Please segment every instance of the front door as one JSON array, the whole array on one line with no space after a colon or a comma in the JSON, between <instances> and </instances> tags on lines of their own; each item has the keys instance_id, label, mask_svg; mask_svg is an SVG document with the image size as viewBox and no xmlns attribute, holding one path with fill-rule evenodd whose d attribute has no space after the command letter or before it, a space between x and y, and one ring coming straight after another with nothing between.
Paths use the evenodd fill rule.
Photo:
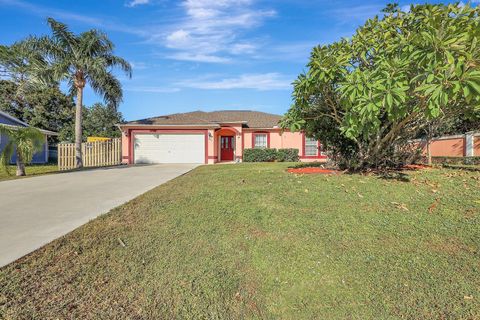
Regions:
<instances>
[{"instance_id":1,"label":"front door","mask_svg":"<svg viewBox=\"0 0 480 320\"><path fill-rule=\"evenodd\" d=\"M233 161L234 157L234 147L233 145L234 141L234 137L232 136L221 136L221 161Z\"/></svg>"}]
</instances>

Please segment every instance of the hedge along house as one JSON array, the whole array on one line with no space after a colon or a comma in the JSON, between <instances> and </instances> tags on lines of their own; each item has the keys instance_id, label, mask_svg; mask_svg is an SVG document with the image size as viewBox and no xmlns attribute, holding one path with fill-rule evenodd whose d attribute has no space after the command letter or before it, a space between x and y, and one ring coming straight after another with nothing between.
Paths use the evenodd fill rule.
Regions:
<instances>
[{"instance_id":1,"label":"hedge along house","mask_svg":"<svg viewBox=\"0 0 480 320\"><path fill-rule=\"evenodd\" d=\"M122 132L122 162L130 164L175 163L193 163L212 164L222 162L241 162L243 157L243 150L249 148L294 148L299 150L300 161L325 161L326 157L322 151L320 142L307 137L301 132L282 131L277 124L282 116L254 111L217 111L211 112L195 111L187 113L180 113L133 121L118 125Z\"/></svg>"},{"instance_id":2,"label":"hedge along house","mask_svg":"<svg viewBox=\"0 0 480 320\"><path fill-rule=\"evenodd\" d=\"M32 164L41 164L48 163L49 159L48 140L48 136L55 136L59 135L55 132L39 129L45 137L45 142L42 147L42 150L34 154L32 160ZM0 124L9 126L14 127L29 127L28 124L0 110ZM0 152L5 147L9 140L9 137L5 135L0 135ZM15 152L11 159L11 163L16 163L16 154Z\"/></svg>"}]
</instances>

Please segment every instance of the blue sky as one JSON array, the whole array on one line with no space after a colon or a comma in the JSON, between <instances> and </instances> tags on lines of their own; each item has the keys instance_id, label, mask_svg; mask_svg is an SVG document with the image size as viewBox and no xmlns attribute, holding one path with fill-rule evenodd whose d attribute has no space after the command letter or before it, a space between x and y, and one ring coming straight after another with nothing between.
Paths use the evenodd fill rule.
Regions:
<instances>
[{"instance_id":1,"label":"blue sky","mask_svg":"<svg viewBox=\"0 0 480 320\"><path fill-rule=\"evenodd\" d=\"M68 24L77 33L95 28L105 31L116 45L115 53L131 62L133 69L132 80L120 75L124 90L124 101L119 108L126 119L131 120L170 113L200 110L250 109L281 114L285 112L291 103L291 83L304 68L308 60L310 50L314 45L330 43L342 37L348 37L368 18L377 14L390 1L279 0L138 0L54 1L0 0L1 22L0 44L10 44L31 34L40 35L49 33L45 17L52 17ZM100 97L87 90L85 100L86 106L99 101ZM408 2L400 2L400 6L408 6Z\"/></svg>"}]
</instances>

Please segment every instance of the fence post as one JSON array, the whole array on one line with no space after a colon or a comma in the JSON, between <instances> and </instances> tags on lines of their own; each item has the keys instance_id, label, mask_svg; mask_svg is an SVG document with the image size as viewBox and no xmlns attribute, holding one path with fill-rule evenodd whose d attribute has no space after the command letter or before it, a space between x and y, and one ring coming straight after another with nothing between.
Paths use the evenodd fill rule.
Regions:
<instances>
[{"instance_id":1,"label":"fence post","mask_svg":"<svg viewBox=\"0 0 480 320\"><path fill-rule=\"evenodd\" d=\"M59 144L57 146L57 161L58 169L61 170L62 170L62 146L63 145Z\"/></svg>"}]
</instances>

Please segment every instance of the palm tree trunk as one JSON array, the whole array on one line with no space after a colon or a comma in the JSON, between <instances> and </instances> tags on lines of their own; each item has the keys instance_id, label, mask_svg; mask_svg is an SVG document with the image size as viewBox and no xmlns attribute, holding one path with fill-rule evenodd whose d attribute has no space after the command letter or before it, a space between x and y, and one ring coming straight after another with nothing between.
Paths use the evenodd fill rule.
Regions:
<instances>
[{"instance_id":1,"label":"palm tree trunk","mask_svg":"<svg viewBox=\"0 0 480 320\"><path fill-rule=\"evenodd\" d=\"M75 160L76 158L75 164L76 168L83 168L82 151L82 115L83 93L83 87L77 87L76 107L75 128Z\"/></svg>"},{"instance_id":2,"label":"palm tree trunk","mask_svg":"<svg viewBox=\"0 0 480 320\"><path fill-rule=\"evenodd\" d=\"M21 154L18 150L18 148L17 147L16 154L16 176L25 176L26 174L25 169L25 165Z\"/></svg>"}]
</instances>

